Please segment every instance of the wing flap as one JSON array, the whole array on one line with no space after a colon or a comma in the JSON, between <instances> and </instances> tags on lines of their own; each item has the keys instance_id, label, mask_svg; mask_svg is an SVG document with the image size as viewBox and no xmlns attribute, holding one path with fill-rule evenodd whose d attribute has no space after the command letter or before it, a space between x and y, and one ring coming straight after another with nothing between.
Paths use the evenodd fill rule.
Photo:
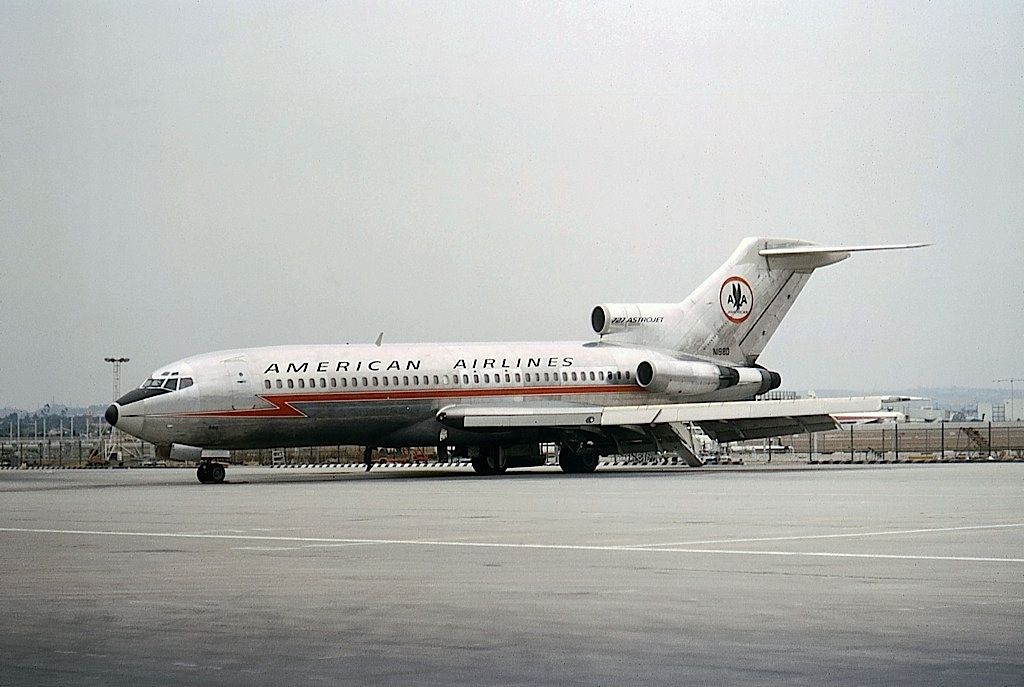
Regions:
<instances>
[{"instance_id":1,"label":"wing flap","mask_svg":"<svg viewBox=\"0 0 1024 687\"><path fill-rule=\"evenodd\" d=\"M721 443L833 430L839 426L831 415L802 415L779 418L762 418L724 421L716 420L697 423L707 435Z\"/></svg>"},{"instance_id":2,"label":"wing flap","mask_svg":"<svg viewBox=\"0 0 1024 687\"><path fill-rule=\"evenodd\" d=\"M608 406L556 405L522 403L500 406L455 405L444 408L437 413L437 421L452 427L482 430L496 430L520 427L613 427L629 425L653 425L667 423L708 423L710 427L724 434L728 431L725 422L733 426L737 432L751 433L776 428L805 425L832 429L835 425L829 416L833 414L878 411L883 401L880 397L853 397L849 398L820 398L772 401L741 401L633 406ZM776 436L772 434L747 437Z\"/></svg>"}]
</instances>

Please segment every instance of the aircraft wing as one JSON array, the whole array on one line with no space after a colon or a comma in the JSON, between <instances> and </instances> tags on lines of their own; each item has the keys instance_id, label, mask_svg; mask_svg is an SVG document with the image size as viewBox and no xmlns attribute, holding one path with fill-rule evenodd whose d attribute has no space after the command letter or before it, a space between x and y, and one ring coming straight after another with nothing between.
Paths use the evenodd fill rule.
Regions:
<instances>
[{"instance_id":1,"label":"aircraft wing","mask_svg":"<svg viewBox=\"0 0 1024 687\"><path fill-rule=\"evenodd\" d=\"M821 398L767 401L746 401L630 406L536 405L527 402L505 405L452 405L439 411L436 418L443 424L456 428L483 431L496 431L518 428L600 429L628 426L651 426L681 423L695 423L716 440L724 442L829 430L838 427L831 414L878 411L884 399L880 397L853 397L849 398Z\"/></svg>"}]
</instances>

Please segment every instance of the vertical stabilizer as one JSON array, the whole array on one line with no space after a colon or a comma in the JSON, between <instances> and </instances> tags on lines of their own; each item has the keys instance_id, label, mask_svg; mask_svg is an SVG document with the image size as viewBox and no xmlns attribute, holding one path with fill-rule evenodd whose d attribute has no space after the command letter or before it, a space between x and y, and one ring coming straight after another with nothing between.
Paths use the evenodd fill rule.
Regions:
<instances>
[{"instance_id":1,"label":"vertical stabilizer","mask_svg":"<svg viewBox=\"0 0 1024 687\"><path fill-rule=\"evenodd\" d=\"M845 260L853 252L922 247L929 244L835 247L828 247L796 239L755 237L744 239L725 263L709 277L682 302L677 304L607 305L597 306L592 317L595 330L615 340L641 344L741 365L751 365L755 363L815 269ZM621 333L611 328L618 322L637 325L632 329L623 326Z\"/></svg>"},{"instance_id":2,"label":"vertical stabilizer","mask_svg":"<svg viewBox=\"0 0 1024 687\"><path fill-rule=\"evenodd\" d=\"M845 259L846 255L822 255L829 260L811 260L796 265L792 259L781 265L759 253L763 250L777 248L809 248L815 245L806 241L772 238L748 238L743 240L728 260L681 303L682 315L672 330L666 332L663 342L666 348L740 364L754 364L816 267Z\"/></svg>"}]
</instances>

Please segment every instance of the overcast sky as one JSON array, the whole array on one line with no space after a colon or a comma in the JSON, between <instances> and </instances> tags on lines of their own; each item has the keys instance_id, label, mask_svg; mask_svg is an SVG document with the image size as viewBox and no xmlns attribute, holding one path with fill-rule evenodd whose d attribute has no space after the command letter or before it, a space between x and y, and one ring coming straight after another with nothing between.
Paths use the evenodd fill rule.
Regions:
<instances>
[{"instance_id":1,"label":"overcast sky","mask_svg":"<svg viewBox=\"0 0 1024 687\"><path fill-rule=\"evenodd\" d=\"M589 339L589 309L600 301L680 301L748 235L793 236L829 244L932 240L935 247L914 252L863 254L816 274L761 358L792 389L843 387L885 391L925 385L991 386L992 379L1024 375L1024 231L1024 3L1014 2L810 4L635 3L563 8L563 3L3 2L0 18L0 406L104 403L110 396L109 354L128 355L122 388L136 385L160 364L210 350L287 343L371 342L382 329L388 342Z\"/></svg>"}]
</instances>

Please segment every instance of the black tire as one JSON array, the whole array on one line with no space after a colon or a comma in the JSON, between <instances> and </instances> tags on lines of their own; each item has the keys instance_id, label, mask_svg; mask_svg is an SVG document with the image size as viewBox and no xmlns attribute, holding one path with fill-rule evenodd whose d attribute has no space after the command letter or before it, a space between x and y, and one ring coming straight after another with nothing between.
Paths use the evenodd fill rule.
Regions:
<instances>
[{"instance_id":1,"label":"black tire","mask_svg":"<svg viewBox=\"0 0 1024 687\"><path fill-rule=\"evenodd\" d=\"M591 449L580 452L577 457L579 470L580 473L593 473L597 468L600 462L600 458L596 450Z\"/></svg>"},{"instance_id":2,"label":"black tire","mask_svg":"<svg viewBox=\"0 0 1024 687\"><path fill-rule=\"evenodd\" d=\"M585 447L579 450L568 444L562 444L560 448L558 458L560 467L565 474L580 474L593 473L599 465L599 455L596 449L589 447Z\"/></svg>"},{"instance_id":3,"label":"black tire","mask_svg":"<svg viewBox=\"0 0 1024 687\"><path fill-rule=\"evenodd\" d=\"M474 470L478 475L490 476L495 474L493 467L489 463L487 456L473 456L471 459L471 463Z\"/></svg>"},{"instance_id":4,"label":"black tire","mask_svg":"<svg viewBox=\"0 0 1024 687\"><path fill-rule=\"evenodd\" d=\"M203 484L210 483L209 468L208 464L204 463L200 463L197 468L196 474L199 482Z\"/></svg>"},{"instance_id":5,"label":"black tire","mask_svg":"<svg viewBox=\"0 0 1024 687\"><path fill-rule=\"evenodd\" d=\"M226 473L224 465L217 463L211 463L207 472L210 483L220 484L224 482Z\"/></svg>"},{"instance_id":6,"label":"black tire","mask_svg":"<svg viewBox=\"0 0 1024 687\"><path fill-rule=\"evenodd\" d=\"M503 465L498 465L499 457L499 450L496 448L486 447L481 447L479 455L471 457L471 463L476 474L490 476L504 473L507 468Z\"/></svg>"}]
</instances>

